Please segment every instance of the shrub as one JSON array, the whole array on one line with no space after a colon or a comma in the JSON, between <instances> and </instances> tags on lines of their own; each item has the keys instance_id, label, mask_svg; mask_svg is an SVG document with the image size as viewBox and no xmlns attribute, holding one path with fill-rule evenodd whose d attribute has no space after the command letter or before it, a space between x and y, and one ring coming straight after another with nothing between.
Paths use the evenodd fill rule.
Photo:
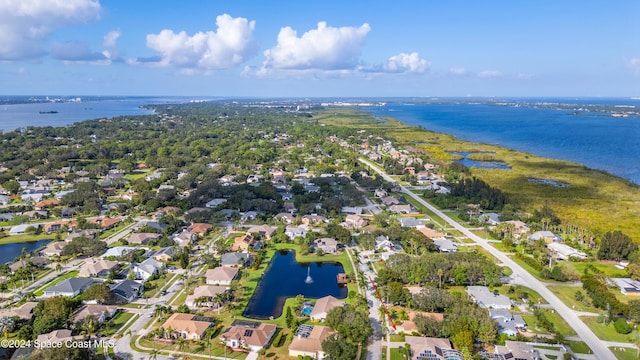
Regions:
<instances>
[{"instance_id":1,"label":"shrub","mask_svg":"<svg viewBox=\"0 0 640 360\"><path fill-rule=\"evenodd\" d=\"M625 318L621 317L614 322L614 327L616 331L617 332L621 334L627 334L631 333L632 329L627 322Z\"/></svg>"}]
</instances>

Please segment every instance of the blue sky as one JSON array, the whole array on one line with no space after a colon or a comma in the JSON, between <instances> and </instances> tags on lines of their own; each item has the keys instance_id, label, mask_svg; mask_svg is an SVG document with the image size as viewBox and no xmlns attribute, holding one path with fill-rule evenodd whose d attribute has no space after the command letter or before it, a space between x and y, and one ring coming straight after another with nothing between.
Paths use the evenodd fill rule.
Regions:
<instances>
[{"instance_id":1,"label":"blue sky","mask_svg":"<svg viewBox=\"0 0 640 360\"><path fill-rule=\"evenodd\" d=\"M640 96L640 0L602 1L550 0L530 1L444 1L436 0L394 1L310 1L290 0L218 1L44 0L0 0L0 93L7 95L149 95L286 97L371 96Z\"/></svg>"}]
</instances>

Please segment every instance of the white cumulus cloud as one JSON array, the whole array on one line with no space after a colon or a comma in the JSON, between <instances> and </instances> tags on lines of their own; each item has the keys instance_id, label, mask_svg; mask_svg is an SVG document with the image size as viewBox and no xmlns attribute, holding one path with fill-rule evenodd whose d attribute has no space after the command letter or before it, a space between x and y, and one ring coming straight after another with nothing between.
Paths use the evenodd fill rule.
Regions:
<instances>
[{"instance_id":1,"label":"white cumulus cloud","mask_svg":"<svg viewBox=\"0 0 640 360\"><path fill-rule=\"evenodd\" d=\"M430 67L430 63L424 59L420 58L417 52L410 53L412 54L401 53L397 55L390 57L388 61L384 66L384 70L388 72L397 73L424 73L428 71Z\"/></svg>"},{"instance_id":2,"label":"white cumulus cloud","mask_svg":"<svg viewBox=\"0 0 640 360\"><path fill-rule=\"evenodd\" d=\"M119 30L113 30L106 34L103 39L103 46L107 48L111 48L116 46L116 42L117 40L121 35L121 31Z\"/></svg>"},{"instance_id":3,"label":"white cumulus cloud","mask_svg":"<svg viewBox=\"0 0 640 360\"><path fill-rule=\"evenodd\" d=\"M98 0L0 0L0 33L3 37L0 41L0 60L14 60L38 58L46 53L44 46L49 37L55 30L72 25L84 23L98 19L100 15L101 7Z\"/></svg>"},{"instance_id":4,"label":"white cumulus cloud","mask_svg":"<svg viewBox=\"0 0 640 360\"><path fill-rule=\"evenodd\" d=\"M371 29L367 22L358 27L328 27L326 22L319 22L316 29L310 30L298 37L297 32L290 27L281 28L277 38L277 45L264 52L266 59L263 64L263 70L277 69L284 70L348 70L355 69L358 65L362 47L366 36Z\"/></svg>"},{"instance_id":5,"label":"white cumulus cloud","mask_svg":"<svg viewBox=\"0 0 640 360\"><path fill-rule=\"evenodd\" d=\"M65 61L76 62L86 62L103 61L108 59L101 53L92 52L88 44L74 41L68 41L70 42L58 43L54 43L50 51L50 56L56 59Z\"/></svg>"},{"instance_id":6,"label":"white cumulus cloud","mask_svg":"<svg viewBox=\"0 0 640 360\"><path fill-rule=\"evenodd\" d=\"M156 56L146 59L137 59L135 63L144 63L162 66L171 66L176 67L187 73L229 68L242 63L255 54L257 50L257 46L253 38L253 33L256 23L240 17L234 18L227 14L223 14L216 17L217 31L199 32L191 36L183 31L176 33L172 30L166 29L157 34L147 34L147 46L156 52Z\"/></svg>"},{"instance_id":7,"label":"white cumulus cloud","mask_svg":"<svg viewBox=\"0 0 640 360\"><path fill-rule=\"evenodd\" d=\"M448 70L448 74L450 75L459 76L464 76L468 74L465 68L457 67L459 68L451 68Z\"/></svg>"}]
</instances>

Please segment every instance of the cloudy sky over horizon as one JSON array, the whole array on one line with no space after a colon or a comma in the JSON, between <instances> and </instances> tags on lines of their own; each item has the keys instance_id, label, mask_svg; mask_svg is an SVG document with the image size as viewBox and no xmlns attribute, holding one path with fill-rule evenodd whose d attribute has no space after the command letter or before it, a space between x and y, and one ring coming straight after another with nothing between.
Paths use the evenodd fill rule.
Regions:
<instances>
[{"instance_id":1,"label":"cloudy sky over horizon","mask_svg":"<svg viewBox=\"0 0 640 360\"><path fill-rule=\"evenodd\" d=\"M640 96L640 1L621 0L614 3L576 0L523 2L513 1L333 1L238 1L0 0L0 93L7 95L53 94L66 95L299 96Z\"/></svg>"}]
</instances>

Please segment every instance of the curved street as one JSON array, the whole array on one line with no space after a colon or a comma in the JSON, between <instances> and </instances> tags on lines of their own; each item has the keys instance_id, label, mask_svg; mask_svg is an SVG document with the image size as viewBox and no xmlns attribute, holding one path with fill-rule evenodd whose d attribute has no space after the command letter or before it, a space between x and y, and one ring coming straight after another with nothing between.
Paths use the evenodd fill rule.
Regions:
<instances>
[{"instance_id":1,"label":"curved street","mask_svg":"<svg viewBox=\"0 0 640 360\"><path fill-rule=\"evenodd\" d=\"M594 354L599 359L616 359L615 355L609 349L580 319L577 314L566 305L552 292L542 283L502 252L489 244L486 240L475 234L403 186L399 185L402 192L410 196L431 211L432 211L454 228L462 233L496 258L499 262L512 269L513 273L512 277L519 283L524 284L541 295L576 332L585 343L590 347ZM391 183L397 183L391 177L367 160L363 159L358 160L370 167L387 181Z\"/></svg>"}]
</instances>

